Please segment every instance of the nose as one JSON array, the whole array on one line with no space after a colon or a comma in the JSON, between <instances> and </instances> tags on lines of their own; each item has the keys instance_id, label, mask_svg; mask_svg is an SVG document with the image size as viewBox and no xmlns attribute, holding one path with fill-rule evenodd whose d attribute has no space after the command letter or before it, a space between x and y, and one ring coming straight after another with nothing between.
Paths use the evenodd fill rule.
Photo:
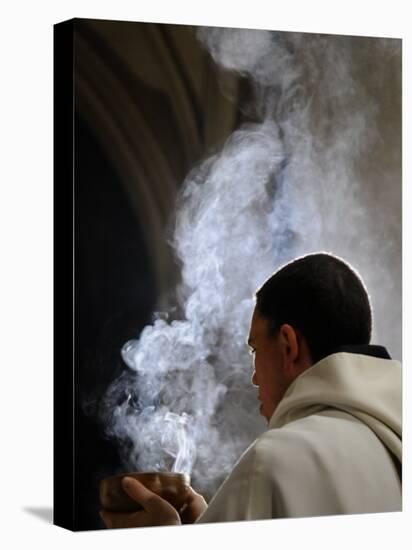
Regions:
<instances>
[{"instance_id":1,"label":"nose","mask_svg":"<svg viewBox=\"0 0 412 550\"><path fill-rule=\"evenodd\" d=\"M251 380L252 384L257 387L258 386L256 374L256 370L254 370Z\"/></svg>"}]
</instances>

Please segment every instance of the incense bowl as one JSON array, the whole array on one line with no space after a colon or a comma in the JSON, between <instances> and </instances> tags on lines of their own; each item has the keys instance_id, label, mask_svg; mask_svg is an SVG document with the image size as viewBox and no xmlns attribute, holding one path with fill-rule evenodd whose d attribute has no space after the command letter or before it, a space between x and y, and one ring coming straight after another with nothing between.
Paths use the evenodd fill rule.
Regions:
<instances>
[{"instance_id":1,"label":"incense bowl","mask_svg":"<svg viewBox=\"0 0 412 550\"><path fill-rule=\"evenodd\" d=\"M121 481L125 476L135 478L151 491L155 493L167 501L179 511L182 507L186 500L190 486L190 476L182 473L158 472L134 472L130 473L124 473L103 479L100 483L100 500L104 509L113 512L119 512L128 513L142 510L142 507L127 494L122 488Z\"/></svg>"}]
</instances>

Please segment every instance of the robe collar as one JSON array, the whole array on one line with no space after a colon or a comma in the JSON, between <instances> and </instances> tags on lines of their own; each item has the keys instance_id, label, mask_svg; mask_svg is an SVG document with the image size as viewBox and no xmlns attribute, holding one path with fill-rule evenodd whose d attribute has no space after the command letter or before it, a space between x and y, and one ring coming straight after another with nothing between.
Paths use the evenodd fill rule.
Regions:
<instances>
[{"instance_id":1,"label":"robe collar","mask_svg":"<svg viewBox=\"0 0 412 550\"><path fill-rule=\"evenodd\" d=\"M376 345L347 345L345 346L341 346L333 349L328 355L344 352L348 353L365 355L385 359L391 359L391 358L387 350L384 346Z\"/></svg>"}]
</instances>

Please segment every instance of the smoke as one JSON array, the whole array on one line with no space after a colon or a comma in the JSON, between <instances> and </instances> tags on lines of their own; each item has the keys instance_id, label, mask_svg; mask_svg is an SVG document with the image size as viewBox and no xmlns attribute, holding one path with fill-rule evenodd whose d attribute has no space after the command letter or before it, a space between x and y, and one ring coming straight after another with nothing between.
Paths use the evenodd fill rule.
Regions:
<instances>
[{"instance_id":1,"label":"smoke","mask_svg":"<svg viewBox=\"0 0 412 550\"><path fill-rule=\"evenodd\" d=\"M183 318L171 320L165 311L134 340L126 343L121 354L129 368L109 389L102 404L101 417L108 434L120 441L125 469L185 471L192 474L193 485L210 497L242 452L265 427L257 411L256 392L250 381L252 370L245 343L257 288L285 261L313 251L326 250L345 258L362 274L371 294L375 313L374 340L390 347L393 355L400 357L400 292L399 223L400 207L394 184L395 199L376 204L398 163L387 163L378 181L366 170L375 150L389 149L380 132L380 102L368 89L363 68L375 66L381 80L371 75L375 89L387 85L383 63L396 63L400 53L398 41L236 29L200 28L197 36L219 66L249 79L254 88L253 103L247 107L255 120L243 125L230 136L222 150L206 160L186 177L177 201L173 248L181 263L182 281L175 292Z\"/></svg>"}]
</instances>

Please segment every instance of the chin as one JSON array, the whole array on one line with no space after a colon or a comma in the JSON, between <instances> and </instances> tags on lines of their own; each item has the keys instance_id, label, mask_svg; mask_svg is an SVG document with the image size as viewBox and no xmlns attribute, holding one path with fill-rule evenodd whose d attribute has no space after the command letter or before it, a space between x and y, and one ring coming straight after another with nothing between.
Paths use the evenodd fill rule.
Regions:
<instances>
[{"instance_id":1,"label":"chin","mask_svg":"<svg viewBox=\"0 0 412 550\"><path fill-rule=\"evenodd\" d=\"M263 416L269 423L269 419L268 416L264 410L264 407L262 403L260 406L260 407L259 411L261 416Z\"/></svg>"}]
</instances>

